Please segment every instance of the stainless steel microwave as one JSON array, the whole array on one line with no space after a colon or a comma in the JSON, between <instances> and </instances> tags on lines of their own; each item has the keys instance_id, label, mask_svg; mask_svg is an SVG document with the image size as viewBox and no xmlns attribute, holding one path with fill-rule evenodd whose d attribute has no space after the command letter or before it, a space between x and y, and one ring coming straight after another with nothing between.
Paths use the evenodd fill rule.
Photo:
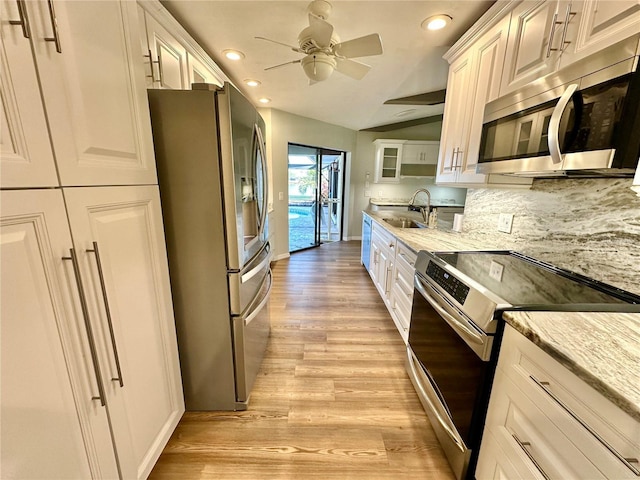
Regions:
<instances>
[{"instance_id":1,"label":"stainless steel microwave","mask_svg":"<svg viewBox=\"0 0 640 480\"><path fill-rule=\"evenodd\" d=\"M576 62L559 71L537 80L517 91L486 104L477 169L478 173L491 173L538 177L571 176L630 176L634 174L640 154L640 73L638 69L638 37L636 36L607 48L595 55Z\"/></svg>"}]
</instances>

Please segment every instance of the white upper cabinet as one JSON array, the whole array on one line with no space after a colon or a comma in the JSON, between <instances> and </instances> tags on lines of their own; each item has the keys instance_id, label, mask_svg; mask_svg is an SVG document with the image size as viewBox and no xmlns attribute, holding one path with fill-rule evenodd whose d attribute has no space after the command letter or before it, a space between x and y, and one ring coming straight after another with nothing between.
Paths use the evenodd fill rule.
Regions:
<instances>
[{"instance_id":1,"label":"white upper cabinet","mask_svg":"<svg viewBox=\"0 0 640 480\"><path fill-rule=\"evenodd\" d=\"M61 2L52 0L23 2L30 22L33 50L60 178L62 186L148 184L157 183L143 66L138 60L140 55L136 6L134 2Z\"/></svg>"},{"instance_id":2,"label":"white upper cabinet","mask_svg":"<svg viewBox=\"0 0 640 480\"><path fill-rule=\"evenodd\" d=\"M138 11L143 57L143 63L146 74L146 82L147 88L160 89L191 89L192 83L208 83L222 86L226 77L210 58L185 30L158 1L151 0L138 0Z\"/></svg>"},{"instance_id":3,"label":"white upper cabinet","mask_svg":"<svg viewBox=\"0 0 640 480\"><path fill-rule=\"evenodd\" d=\"M436 183L445 184L473 185L487 183L487 176L476 172L485 104L498 97L500 81L509 25L508 18L498 23L481 36L471 47L450 65L445 108Z\"/></svg>"},{"instance_id":4,"label":"white upper cabinet","mask_svg":"<svg viewBox=\"0 0 640 480\"><path fill-rule=\"evenodd\" d=\"M393 140L383 140L379 139L374 141L375 149L375 183L398 183L400 180L400 170L403 152L403 141Z\"/></svg>"},{"instance_id":5,"label":"white upper cabinet","mask_svg":"<svg viewBox=\"0 0 640 480\"><path fill-rule=\"evenodd\" d=\"M26 13L17 7L21 2L2 1L0 5L0 17L6 20L1 22L0 45L0 181L3 188L12 188L29 186L49 187L58 185L53 153L51 148L44 109L41 101L36 68L31 60L30 27ZM23 23L12 25L9 21Z\"/></svg>"},{"instance_id":6,"label":"white upper cabinet","mask_svg":"<svg viewBox=\"0 0 640 480\"><path fill-rule=\"evenodd\" d=\"M503 75L500 92L503 95L556 70L558 65L561 52L556 45L560 45L563 36L564 26L560 17L565 15L561 3L565 6L565 2L549 1L542 1L525 1L519 4L512 12Z\"/></svg>"},{"instance_id":7,"label":"white upper cabinet","mask_svg":"<svg viewBox=\"0 0 640 480\"><path fill-rule=\"evenodd\" d=\"M146 34L148 45L148 49L151 61L151 67L153 88L168 89L190 89L189 77L187 69L187 52L184 46L165 28L151 15L145 14Z\"/></svg>"},{"instance_id":8,"label":"white upper cabinet","mask_svg":"<svg viewBox=\"0 0 640 480\"><path fill-rule=\"evenodd\" d=\"M574 0L571 5L571 14L575 15L575 20L570 21L567 39L572 43L564 44L565 50L561 58L561 67L565 66L626 38L640 33L640 1L636 0L590 0L578 1Z\"/></svg>"},{"instance_id":9,"label":"white upper cabinet","mask_svg":"<svg viewBox=\"0 0 640 480\"><path fill-rule=\"evenodd\" d=\"M403 147L401 163L406 164L436 164L437 162L439 149L439 141L406 141L403 145Z\"/></svg>"}]
</instances>

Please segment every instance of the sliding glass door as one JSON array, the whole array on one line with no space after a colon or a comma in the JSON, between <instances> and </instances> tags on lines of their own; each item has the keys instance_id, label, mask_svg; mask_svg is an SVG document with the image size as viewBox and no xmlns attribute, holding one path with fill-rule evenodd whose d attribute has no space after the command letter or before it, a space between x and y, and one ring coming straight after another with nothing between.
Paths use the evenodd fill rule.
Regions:
<instances>
[{"instance_id":1,"label":"sliding glass door","mask_svg":"<svg viewBox=\"0 0 640 480\"><path fill-rule=\"evenodd\" d=\"M294 144L289 144L288 160L289 182L289 251L292 252L316 246L326 242L339 241L342 235L344 152Z\"/></svg>"}]
</instances>

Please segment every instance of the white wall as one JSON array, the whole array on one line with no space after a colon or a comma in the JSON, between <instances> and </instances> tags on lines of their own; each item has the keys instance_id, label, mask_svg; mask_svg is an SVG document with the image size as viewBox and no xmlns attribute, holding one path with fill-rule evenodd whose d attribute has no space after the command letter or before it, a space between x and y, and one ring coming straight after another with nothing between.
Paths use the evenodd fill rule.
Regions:
<instances>
[{"instance_id":1,"label":"white wall","mask_svg":"<svg viewBox=\"0 0 640 480\"><path fill-rule=\"evenodd\" d=\"M334 149L352 153L351 158L356 149L357 132L349 129L292 114L275 109L261 109L260 112L265 120L267 127L267 155L271 165L270 178L272 198L270 202L273 208L270 228L274 233L273 251L276 259L285 257L289 254L288 237L288 144L292 143ZM278 199L281 191L283 196L282 200ZM350 221L350 217L346 216L346 220Z\"/></svg>"}]
</instances>

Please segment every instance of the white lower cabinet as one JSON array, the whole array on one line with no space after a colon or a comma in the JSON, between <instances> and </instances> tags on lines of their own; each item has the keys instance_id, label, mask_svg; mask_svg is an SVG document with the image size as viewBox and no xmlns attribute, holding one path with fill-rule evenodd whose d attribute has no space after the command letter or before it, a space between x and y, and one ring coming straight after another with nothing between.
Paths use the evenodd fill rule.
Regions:
<instances>
[{"instance_id":1,"label":"white lower cabinet","mask_svg":"<svg viewBox=\"0 0 640 480\"><path fill-rule=\"evenodd\" d=\"M407 344L409 331L413 294L413 280L415 268L416 253L401 242L392 234L376 222L372 222L371 252L369 273L389 312L403 340Z\"/></svg>"},{"instance_id":2,"label":"white lower cabinet","mask_svg":"<svg viewBox=\"0 0 640 480\"><path fill-rule=\"evenodd\" d=\"M640 454L640 423L627 414L560 364L549 355L511 327L507 325L493 387L475 476L477 480L489 478L538 478L561 479L572 478L605 479L637 479L640 474L638 462ZM497 472L512 472L501 477Z\"/></svg>"},{"instance_id":3,"label":"white lower cabinet","mask_svg":"<svg viewBox=\"0 0 640 480\"><path fill-rule=\"evenodd\" d=\"M157 186L136 187L94 187L67 189L59 190L2 191L2 283L1 296L2 358L0 382L2 432L0 478L24 479L41 478L146 478L184 411L159 198Z\"/></svg>"},{"instance_id":4,"label":"white lower cabinet","mask_svg":"<svg viewBox=\"0 0 640 480\"><path fill-rule=\"evenodd\" d=\"M413 297L416 254L402 243L397 241L397 247L394 265L393 278L390 301L390 312L399 332L406 344L408 342L408 338Z\"/></svg>"}]
</instances>

